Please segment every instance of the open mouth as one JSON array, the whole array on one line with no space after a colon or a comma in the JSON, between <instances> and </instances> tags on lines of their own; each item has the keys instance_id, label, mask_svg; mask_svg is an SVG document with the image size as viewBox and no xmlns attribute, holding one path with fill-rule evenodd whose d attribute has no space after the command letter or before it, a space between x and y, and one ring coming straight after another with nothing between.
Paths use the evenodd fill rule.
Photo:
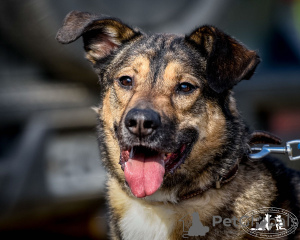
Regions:
<instances>
[{"instance_id":1,"label":"open mouth","mask_svg":"<svg viewBox=\"0 0 300 240\"><path fill-rule=\"evenodd\" d=\"M156 150L148 148L144 146L134 146L129 149L121 151L120 160L120 164L124 172L125 178L132 192L135 196L140 198L151 195L157 191L162 184L165 173L173 173L185 160L191 149L191 144L183 144L178 150L173 153L168 153L160 152Z\"/></svg>"}]
</instances>

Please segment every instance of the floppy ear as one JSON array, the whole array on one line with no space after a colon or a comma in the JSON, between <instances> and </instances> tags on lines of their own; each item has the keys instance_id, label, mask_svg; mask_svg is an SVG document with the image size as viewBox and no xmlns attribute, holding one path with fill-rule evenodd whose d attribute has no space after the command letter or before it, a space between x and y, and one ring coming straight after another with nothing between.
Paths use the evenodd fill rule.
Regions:
<instances>
[{"instance_id":1,"label":"floppy ear","mask_svg":"<svg viewBox=\"0 0 300 240\"><path fill-rule=\"evenodd\" d=\"M218 93L231 89L235 85L239 82L244 79L248 80L253 74L257 65L260 63L260 59L256 52L249 50L244 46L233 38L214 27L210 26L204 26L195 30L188 36L186 36L186 40L194 45L203 55L207 57L206 75L209 86Z\"/></svg>"},{"instance_id":2,"label":"floppy ear","mask_svg":"<svg viewBox=\"0 0 300 240\"><path fill-rule=\"evenodd\" d=\"M87 58L93 63L100 59L110 55L112 51L120 46L124 43L142 34L140 32L134 30L117 19L107 17L99 16L85 12L73 11L66 16L62 28L60 28L57 34L56 39L61 43L65 44L70 43L76 40L81 36L83 37L85 51L87 52Z\"/></svg>"}]
</instances>

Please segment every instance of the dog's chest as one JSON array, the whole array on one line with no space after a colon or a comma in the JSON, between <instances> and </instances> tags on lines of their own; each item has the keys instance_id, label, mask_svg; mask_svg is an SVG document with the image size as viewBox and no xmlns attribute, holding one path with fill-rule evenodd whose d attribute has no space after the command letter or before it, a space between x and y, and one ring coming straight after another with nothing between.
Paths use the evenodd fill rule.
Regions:
<instances>
[{"instance_id":1,"label":"dog's chest","mask_svg":"<svg viewBox=\"0 0 300 240\"><path fill-rule=\"evenodd\" d=\"M163 205L157 206L147 206L142 204L138 201L130 201L128 208L125 213L120 222L120 226L123 238L127 240L138 239L152 240L156 240L169 239L169 236L175 226L176 220L175 214L171 208L165 207Z\"/></svg>"}]
</instances>

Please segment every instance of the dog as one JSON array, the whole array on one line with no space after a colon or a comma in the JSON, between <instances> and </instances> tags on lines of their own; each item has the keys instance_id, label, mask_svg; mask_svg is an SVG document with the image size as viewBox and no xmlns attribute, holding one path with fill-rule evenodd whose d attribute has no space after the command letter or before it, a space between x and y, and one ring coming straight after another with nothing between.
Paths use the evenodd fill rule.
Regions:
<instances>
[{"instance_id":1,"label":"dog","mask_svg":"<svg viewBox=\"0 0 300 240\"><path fill-rule=\"evenodd\" d=\"M250 161L248 157L250 143L265 142L278 143L277 139L266 133L250 131L238 112L232 90L240 81L250 79L260 61L259 55L214 26L206 25L197 28L188 35L162 34L147 34L136 28L128 26L118 19L84 12L74 11L67 15L61 28L58 32L56 38L60 43L68 44L82 37L87 59L91 62L101 84L100 105L97 109L99 145L102 162L108 173L107 196L110 215L110 238L115 239L182 239L184 230L180 219L184 219L186 229L192 227L192 217L194 212L198 213L200 222L210 230L203 237L195 236L190 239L251 239L252 236L235 225L229 227L224 224L212 225L212 216L220 216L224 218L241 217L248 212L263 207L274 207L286 209L299 217L299 173L285 168L280 161L267 157L258 161ZM300 239L300 230L296 232L283 239Z\"/></svg>"}]
</instances>

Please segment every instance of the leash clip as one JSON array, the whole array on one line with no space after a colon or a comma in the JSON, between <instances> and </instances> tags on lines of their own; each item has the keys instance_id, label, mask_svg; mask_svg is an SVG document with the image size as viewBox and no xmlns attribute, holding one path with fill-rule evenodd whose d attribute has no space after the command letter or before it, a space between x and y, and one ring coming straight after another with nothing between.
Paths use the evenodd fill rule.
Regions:
<instances>
[{"instance_id":1,"label":"leash clip","mask_svg":"<svg viewBox=\"0 0 300 240\"><path fill-rule=\"evenodd\" d=\"M288 155L289 159L292 161L296 160L300 160L300 154L295 156L293 154L293 150L292 146L296 144L297 144L297 147L300 151L300 140L291 140L293 141L288 141L284 147L271 147L268 145L264 145L261 147L251 147L251 152L255 151L259 151L260 152L250 154L249 157L251 159L256 160L264 157L271 153L289 154Z\"/></svg>"}]
</instances>

